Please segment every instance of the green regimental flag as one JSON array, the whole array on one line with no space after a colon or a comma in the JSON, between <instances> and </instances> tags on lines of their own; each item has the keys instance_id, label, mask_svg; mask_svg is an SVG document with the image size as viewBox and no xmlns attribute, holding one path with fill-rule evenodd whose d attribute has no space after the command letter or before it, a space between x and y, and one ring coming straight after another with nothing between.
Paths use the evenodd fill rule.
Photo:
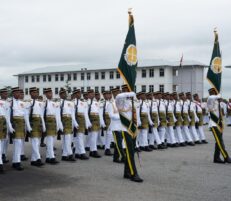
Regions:
<instances>
[{"instance_id":1,"label":"green regimental flag","mask_svg":"<svg viewBox=\"0 0 231 201\"><path fill-rule=\"evenodd\" d=\"M207 78L210 84L214 87L218 94L219 92L220 94L221 87L222 69L222 62L220 49L219 44L217 31L216 30L214 31L215 37L215 38L213 50L212 57L211 59L209 68L207 74Z\"/></svg>"},{"instance_id":2,"label":"green regimental flag","mask_svg":"<svg viewBox=\"0 0 231 201\"><path fill-rule=\"evenodd\" d=\"M119 64L117 69L119 72L124 81L128 86L130 91L134 91L136 79L136 70L138 61L137 58L137 54L136 41L134 24L134 20L133 16L129 10L129 29L126 38L125 42L121 56Z\"/></svg>"}]
</instances>

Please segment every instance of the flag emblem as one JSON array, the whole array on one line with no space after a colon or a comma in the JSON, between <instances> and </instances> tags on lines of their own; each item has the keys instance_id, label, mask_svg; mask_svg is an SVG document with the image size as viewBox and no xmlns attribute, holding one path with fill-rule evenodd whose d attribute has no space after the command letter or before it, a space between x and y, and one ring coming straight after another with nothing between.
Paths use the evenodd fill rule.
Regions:
<instances>
[{"instance_id":1,"label":"flag emblem","mask_svg":"<svg viewBox=\"0 0 231 201\"><path fill-rule=\"evenodd\" d=\"M215 57L212 61L211 69L213 72L213 73L217 74L222 72L222 61L220 57Z\"/></svg>"},{"instance_id":2,"label":"flag emblem","mask_svg":"<svg viewBox=\"0 0 231 201\"><path fill-rule=\"evenodd\" d=\"M126 54L124 56L126 61L129 66L132 66L137 64L137 50L135 45L132 44L128 46L126 50Z\"/></svg>"}]
</instances>

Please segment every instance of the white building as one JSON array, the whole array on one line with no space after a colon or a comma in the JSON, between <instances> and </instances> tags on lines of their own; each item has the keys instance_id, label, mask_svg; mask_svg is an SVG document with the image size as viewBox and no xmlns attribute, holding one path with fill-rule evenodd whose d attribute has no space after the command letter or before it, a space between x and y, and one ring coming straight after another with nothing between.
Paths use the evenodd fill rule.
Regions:
<instances>
[{"instance_id":1,"label":"white building","mask_svg":"<svg viewBox=\"0 0 231 201\"><path fill-rule=\"evenodd\" d=\"M122 85L123 82L119 74L116 70L116 64L103 63L105 64L81 63L83 64L58 66L51 66L37 69L18 74L18 84L20 88L24 89L26 98L28 95L29 88L35 86L39 88L41 95L44 88L51 87L54 92L56 98L60 88L69 85L70 89L80 88L86 91L89 87L99 91L107 90L114 87ZM179 62L172 62L164 60L144 60L139 62L137 73L136 87L136 91L161 91L170 92L174 91L181 92L188 92L197 93L201 96L203 96L203 85L204 69L205 65L196 61L184 61L183 67L179 67Z\"/></svg>"}]
</instances>

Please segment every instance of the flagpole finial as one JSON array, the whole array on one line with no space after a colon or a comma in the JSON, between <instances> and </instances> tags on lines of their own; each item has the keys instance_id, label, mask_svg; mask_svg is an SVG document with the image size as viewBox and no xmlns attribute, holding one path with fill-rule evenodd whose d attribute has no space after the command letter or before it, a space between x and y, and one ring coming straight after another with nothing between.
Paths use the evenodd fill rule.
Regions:
<instances>
[{"instance_id":1,"label":"flagpole finial","mask_svg":"<svg viewBox=\"0 0 231 201\"><path fill-rule=\"evenodd\" d=\"M132 8L129 8L128 10L128 14L131 15L132 13Z\"/></svg>"},{"instance_id":2,"label":"flagpole finial","mask_svg":"<svg viewBox=\"0 0 231 201\"><path fill-rule=\"evenodd\" d=\"M217 33L217 27L214 28L214 33Z\"/></svg>"},{"instance_id":3,"label":"flagpole finial","mask_svg":"<svg viewBox=\"0 0 231 201\"><path fill-rule=\"evenodd\" d=\"M133 25L134 23L134 19L132 13L132 8L130 8L128 9L129 19L129 26Z\"/></svg>"}]
</instances>

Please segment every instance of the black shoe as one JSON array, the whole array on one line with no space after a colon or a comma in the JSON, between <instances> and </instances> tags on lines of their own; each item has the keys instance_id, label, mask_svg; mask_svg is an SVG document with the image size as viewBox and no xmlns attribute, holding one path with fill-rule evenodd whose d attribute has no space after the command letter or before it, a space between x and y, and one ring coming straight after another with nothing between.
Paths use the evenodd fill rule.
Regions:
<instances>
[{"instance_id":1,"label":"black shoe","mask_svg":"<svg viewBox=\"0 0 231 201\"><path fill-rule=\"evenodd\" d=\"M75 158L77 159L80 159L80 154L75 154Z\"/></svg>"},{"instance_id":2,"label":"black shoe","mask_svg":"<svg viewBox=\"0 0 231 201\"><path fill-rule=\"evenodd\" d=\"M4 154L2 154L2 160L4 164L8 163L9 161L6 157L6 155Z\"/></svg>"},{"instance_id":3,"label":"black shoe","mask_svg":"<svg viewBox=\"0 0 231 201\"><path fill-rule=\"evenodd\" d=\"M21 161L27 161L28 159L29 158L24 155L21 155L21 157L20 155Z\"/></svg>"},{"instance_id":4,"label":"black shoe","mask_svg":"<svg viewBox=\"0 0 231 201\"><path fill-rule=\"evenodd\" d=\"M113 141L110 146L110 148L115 148L115 143Z\"/></svg>"},{"instance_id":5,"label":"black shoe","mask_svg":"<svg viewBox=\"0 0 231 201\"><path fill-rule=\"evenodd\" d=\"M161 144L157 146L157 149L166 149L161 145L163 144Z\"/></svg>"},{"instance_id":6,"label":"black shoe","mask_svg":"<svg viewBox=\"0 0 231 201\"><path fill-rule=\"evenodd\" d=\"M180 143L179 146L181 147L185 147L187 145L184 143Z\"/></svg>"},{"instance_id":7,"label":"black shoe","mask_svg":"<svg viewBox=\"0 0 231 201\"><path fill-rule=\"evenodd\" d=\"M195 141L195 144L203 144L199 141Z\"/></svg>"},{"instance_id":8,"label":"black shoe","mask_svg":"<svg viewBox=\"0 0 231 201\"><path fill-rule=\"evenodd\" d=\"M89 156L88 158L86 154L81 154L80 156L80 160L88 160L89 158Z\"/></svg>"},{"instance_id":9,"label":"black shoe","mask_svg":"<svg viewBox=\"0 0 231 201\"><path fill-rule=\"evenodd\" d=\"M46 158L45 162L48 163L50 163L50 158Z\"/></svg>"},{"instance_id":10,"label":"black shoe","mask_svg":"<svg viewBox=\"0 0 231 201\"><path fill-rule=\"evenodd\" d=\"M138 147L136 147L135 150L135 152L141 152L141 149Z\"/></svg>"},{"instance_id":11,"label":"black shoe","mask_svg":"<svg viewBox=\"0 0 231 201\"><path fill-rule=\"evenodd\" d=\"M153 150L156 150L158 148L153 145L149 145L149 148Z\"/></svg>"},{"instance_id":12,"label":"black shoe","mask_svg":"<svg viewBox=\"0 0 231 201\"><path fill-rule=\"evenodd\" d=\"M224 164L226 162L219 158L216 159L215 158L213 162L215 163Z\"/></svg>"},{"instance_id":13,"label":"black shoe","mask_svg":"<svg viewBox=\"0 0 231 201\"><path fill-rule=\"evenodd\" d=\"M140 149L141 151L145 151L145 147L141 146L137 149Z\"/></svg>"},{"instance_id":14,"label":"black shoe","mask_svg":"<svg viewBox=\"0 0 231 201\"><path fill-rule=\"evenodd\" d=\"M205 140L202 140L201 143L203 144L207 144L209 143Z\"/></svg>"},{"instance_id":15,"label":"black shoe","mask_svg":"<svg viewBox=\"0 0 231 201\"><path fill-rule=\"evenodd\" d=\"M86 147L85 150L86 151L90 151L90 147Z\"/></svg>"},{"instance_id":16,"label":"black shoe","mask_svg":"<svg viewBox=\"0 0 231 201\"><path fill-rule=\"evenodd\" d=\"M12 164L12 168L14 168L16 170L20 171L24 170L24 169L20 163L14 163Z\"/></svg>"},{"instance_id":17,"label":"black shoe","mask_svg":"<svg viewBox=\"0 0 231 201\"><path fill-rule=\"evenodd\" d=\"M132 180L130 181L139 182L139 183L143 182L143 179L140 178L138 174L137 174L133 176L132 175L130 179Z\"/></svg>"},{"instance_id":18,"label":"black shoe","mask_svg":"<svg viewBox=\"0 0 231 201\"><path fill-rule=\"evenodd\" d=\"M60 162L55 159L57 158L51 158L50 160L50 164L54 165L59 163Z\"/></svg>"},{"instance_id":19,"label":"black shoe","mask_svg":"<svg viewBox=\"0 0 231 201\"><path fill-rule=\"evenodd\" d=\"M171 147L172 148L176 148L177 147L176 142L175 144L171 144L170 148Z\"/></svg>"},{"instance_id":20,"label":"black shoe","mask_svg":"<svg viewBox=\"0 0 231 201\"><path fill-rule=\"evenodd\" d=\"M153 150L148 147L150 146L145 146L145 147L144 151L147 152L152 152Z\"/></svg>"},{"instance_id":21,"label":"black shoe","mask_svg":"<svg viewBox=\"0 0 231 201\"><path fill-rule=\"evenodd\" d=\"M97 145L97 149L102 150L104 150L104 145Z\"/></svg>"},{"instance_id":22,"label":"black shoe","mask_svg":"<svg viewBox=\"0 0 231 201\"><path fill-rule=\"evenodd\" d=\"M92 151L94 152L90 152L90 157L97 158L101 158L101 157L98 153L97 151Z\"/></svg>"},{"instance_id":23,"label":"black shoe","mask_svg":"<svg viewBox=\"0 0 231 201\"><path fill-rule=\"evenodd\" d=\"M192 142L188 142L187 145L191 146L195 146L196 145Z\"/></svg>"},{"instance_id":24,"label":"black shoe","mask_svg":"<svg viewBox=\"0 0 231 201\"><path fill-rule=\"evenodd\" d=\"M2 163L0 166L0 174L4 174L4 169Z\"/></svg>"},{"instance_id":25,"label":"black shoe","mask_svg":"<svg viewBox=\"0 0 231 201\"><path fill-rule=\"evenodd\" d=\"M112 156L114 154L112 154L110 149L106 149L104 155L108 156Z\"/></svg>"},{"instance_id":26,"label":"black shoe","mask_svg":"<svg viewBox=\"0 0 231 201\"><path fill-rule=\"evenodd\" d=\"M40 146L41 147L46 147L46 144L45 143L41 143Z\"/></svg>"},{"instance_id":27,"label":"black shoe","mask_svg":"<svg viewBox=\"0 0 231 201\"><path fill-rule=\"evenodd\" d=\"M77 161L76 160L73 156L74 155L69 155L68 157L68 161L73 162Z\"/></svg>"},{"instance_id":28,"label":"black shoe","mask_svg":"<svg viewBox=\"0 0 231 201\"><path fill-rule=\"evenodd\" d=\"M68 161L68 157L66 156L62 156L62 159L60 160L64 161Z\"/></svg>"},{"instance_id":29,"label":"black shoe","mask_svg":"<svg viewBox=\"0 0 231 201\"><path fill-rule=\"evenodd\" d=\"M225 163L231 163L231 158L229 157L228 156L225 160Z\"/></svg>"}]
</instances>

